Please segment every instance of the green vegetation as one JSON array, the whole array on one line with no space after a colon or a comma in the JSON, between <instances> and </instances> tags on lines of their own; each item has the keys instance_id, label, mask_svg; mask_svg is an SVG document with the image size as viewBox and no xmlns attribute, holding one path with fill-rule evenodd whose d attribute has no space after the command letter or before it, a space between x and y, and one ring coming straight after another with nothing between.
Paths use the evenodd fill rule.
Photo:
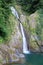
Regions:
<instances>
[{"instance_id":1,"label":"green vegetation","mask_svg":"<svg viewBox=\"0 0 43 65\"><path fill-rule=\"evenodd\" d=\"M0 64L2 65L3 61L3 60L7 60L5 61L9 63L9 59L13 59L12 60L14 59L15 61L16 57L15 55L14 57L14 54L17 55L18 60L19 59L18 54L22 53L20 54L24 53L22 52L23 48L22 49L22 44L23 40L22 42L23 38L22 40L22 34L20 34L21 30L19 30L20 28L19 22L20 23L12 13L10 9L10 6L16 7L15 8L17 11L19 15L20 19L21 22L23 26L24 32L26 35L25 36L27 41L27 45L29 49L30 47L30 51L37 52L43 52L43 0L0 0ZM6 44L3 44L4 43ZM21 58L20 59L21 61Z\"/></svg>"},{"instance_id":2,"label":"green vegetation","mask_svg":"<svg viewBox=\"0 0 43 65\"><path fill-rule=\"evenodd\" d=\"M11 23L10 25L11 21L9 21L9 17L11 13L9 6L9 5L12 1L13 0L8 1L10 0L0 0L0 42L7 41L9 38L11 34Z\"/></svg>"},{"instance_id":3,"label":"green vegetation","mask_svg":"<svg viewBox=\"0 0 43 65\"><path fill-rule=\"evenodd\" d=\"M15 29L16 26L13 20L15 20L15 19L11 13L11 11L9 7L11 6L9 5L15 6L15 7L17 10L19 14L22 14L21 11L26 13L27 16L27 12L29 14L28 19L28 23L27 21L23 22L24 27L27 31L28 32L32 32L30 33L37 36L39 41L41 41L42 44L43 42L43 0L0 0L0 42L9 40L12 32L13 30L14 29ZM35 18L36 22L36 27L34 28L33 29L29 23L29 16L34 13L37 12L37 16L35 13L36 17L36 20ZM31 16L30 19L31 21ZM21 8L21 9L20 10L20 8ZM19 13L19 12L20 12L21 13ZM32 19L33 19L33 18L32 17ZM34 25L35 25L35 24L34 23ZM15 26L15 27L14 28L14 26ZM16 31L14 31L14 32L15 32Z\"/></svg>"},{"instance_id":4,"label":"green vegetation","mask_svg":"<svg viewBox=\"0 0 43 65\"><path fill-rule=\"evenodd\" d=\"M38 16L36 21L37 23L36 29L36 33L38 37L42 44L43 42L43 11L42 13L43 9L41 9L37 11L39 16Z\"/></svg>"},{"instance_id":5,"label":"green vegetation","mask_svg":"<svg viewBox=\"0 0 43 65\"><path fill-rule=\"evenodd\" d=\"M32 14L33 13L38 9L43 7L43 0L16 0L17 4L21 6L23 11L27 12L25 13Z\"/></svg>"}]
</instances>

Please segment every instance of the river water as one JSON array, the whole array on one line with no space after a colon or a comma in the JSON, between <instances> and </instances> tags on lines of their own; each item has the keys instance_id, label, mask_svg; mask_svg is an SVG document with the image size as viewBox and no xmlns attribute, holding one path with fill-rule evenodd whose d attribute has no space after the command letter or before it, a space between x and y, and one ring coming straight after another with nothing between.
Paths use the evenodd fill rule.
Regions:
<instances>
[{"instance_id":1,"label":"river water","mask_svg":"<svg viewBox=\"0 0 43 65\"><path fill-rule=\"evenodd\" d=\"M23 63L17 63L16 64L14 63L9 65L43 65L43 54L41 53L36 53L38 54L35 53L33 54L25 54L25 59Z\"/></svg>"}]
</instances>

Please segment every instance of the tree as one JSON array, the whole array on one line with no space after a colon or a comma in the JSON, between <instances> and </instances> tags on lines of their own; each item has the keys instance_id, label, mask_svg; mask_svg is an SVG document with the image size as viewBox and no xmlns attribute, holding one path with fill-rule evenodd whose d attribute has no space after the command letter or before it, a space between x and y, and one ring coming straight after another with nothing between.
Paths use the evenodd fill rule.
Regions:
<instances>
[{"instance_id":1,"label":"tree","mask_svg":"<svg viewBox=\"0 0 43 65\"><path fill-rule=\"evenodd\" d=\"M10 32L11 31L10 26L9 18L10 12L11 14L9 7L9 3L12 1L10 0L11 1L7 0L0 0L0 40L1 38L5 40Z\"/></svg>"},{"instance_id":2,"label":"tree","mask_svg":"<svg viewBox=\"0 0 43 65\"><path fill-rule=\"evenodd\" d=\"M38 9L40 4L40 0L16 0L17 4L21 5L22 9L23 10L28 13L32 14L33 13Z\"/></svg>"}]
</instances>

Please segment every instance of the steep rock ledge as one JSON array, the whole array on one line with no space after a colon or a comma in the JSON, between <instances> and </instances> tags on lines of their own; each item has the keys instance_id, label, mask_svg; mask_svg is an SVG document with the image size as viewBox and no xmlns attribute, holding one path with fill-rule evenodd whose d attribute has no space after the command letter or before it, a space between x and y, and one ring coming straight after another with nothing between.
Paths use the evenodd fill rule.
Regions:
<instances>
[{"instance_id":1,"label":"steep rock ledge","mask_svg":"<svg viewBox=\"0 0 43 65\"><path fill-rule=\"evenodd\" d=\"M12 15L11 14L9 20L12 22L10 23L12 28L10 29L12 29L12 33L10 37L11 37L10 40L2 44L0 44L0 57L1 61L0 59L0 65L2 65L4 63L15 62L19 62L21 58L20 54L24 53L22 51L22 38L19 27L19 24L15 17ZM23 57L25 56L23 55L22 55ZM12 24L13 24L13 25L12 26Z\"/></svg>"}]
</instances>

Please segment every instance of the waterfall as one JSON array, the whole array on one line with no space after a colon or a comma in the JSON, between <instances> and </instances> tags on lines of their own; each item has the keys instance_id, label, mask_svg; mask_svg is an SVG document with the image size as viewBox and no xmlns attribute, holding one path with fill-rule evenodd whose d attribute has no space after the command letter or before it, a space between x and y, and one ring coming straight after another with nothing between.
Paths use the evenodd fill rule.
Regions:
<instances>
[{"instance_id":1,"label":"waterfall","mask_svg":"<svg viewBox=\"0 0 43 65\"><path fill-rule=\"evenodd\" d=\"M28 52L27 43L26 38L24 32L22 24L20 23L21 30L23 39L23 53L28 54L31 52L29 50Z\"/></svg>"},{"instance_id":2,"label":"waterfall","mask_svg":"<svg viewBox=\"0 0 43 65\"><path fill-rule=\"evenodd\" d=\"M11 9L13 15L18 19L19 19L19 17L18 13L14 7L9 8Z\"/></svg>"},{"instance_id":3,"label":"waterfall","mask_svg":"<svg viewBox=\"0 0 43 65\"><path fill-rule=\"evenodd\" d=\"M25 54L29 54L31 52L28 50L26 38L24 32L22 24L21 23L20 24L20 26L22 35L23 39L22 37L23 41L23 53ZM11 9L12 13L19 21L20 22L19 18L19 17L18 13L14 7L9 8Z\"/></svg>"}]
</instances>

